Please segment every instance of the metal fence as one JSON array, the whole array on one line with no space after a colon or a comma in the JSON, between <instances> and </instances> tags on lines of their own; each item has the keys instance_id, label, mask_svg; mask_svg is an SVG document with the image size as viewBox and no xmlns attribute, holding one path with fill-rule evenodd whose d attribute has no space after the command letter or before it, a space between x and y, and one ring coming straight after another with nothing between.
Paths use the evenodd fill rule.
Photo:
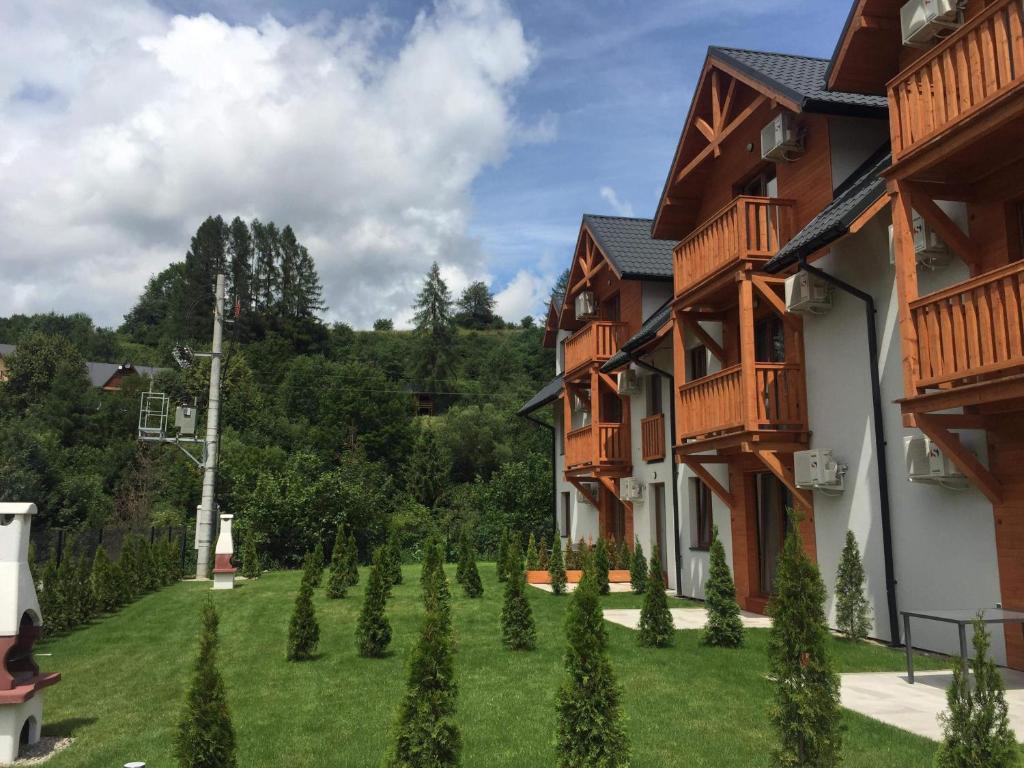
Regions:
<instances>
[{"instance_id":1,"label":"metal fence","mask_svg":"<svg viewBox=\"0 0 1024 768\"><path fill-rule=\"evenodd\" d=\"M141 537L151 544L158 542L175 542L179 550L183 572L188 573L190 567L194 569L195 554L189 539L189 530L184 527L108 527L71 531L58 528L40 528L32 530L30 537L36 563L44 564L53 556L58 567L64 558L84 556L91 560L101 546L112 560L119 558L125 542L133 535Z\"/></svg>"}]
</instances>

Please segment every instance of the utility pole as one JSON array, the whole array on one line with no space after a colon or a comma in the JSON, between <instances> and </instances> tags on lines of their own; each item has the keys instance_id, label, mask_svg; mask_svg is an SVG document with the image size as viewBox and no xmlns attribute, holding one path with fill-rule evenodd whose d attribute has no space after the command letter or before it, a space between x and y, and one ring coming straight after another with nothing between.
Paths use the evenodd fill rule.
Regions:
<instances>
[{"instance_id":1,"label":"utility pole","mask_svg":"<svg viewBox=\"0 0 1024 768\"><path fill-rule=\"evenodd\" d=\"M202 498L197 517L197 579L210 579L210 558L216 507L215 496L219 441L219 414L225 287L225 275L217 274L214 313L206 439L206 455L202 491Z\"/></svg>"}]
</instances>

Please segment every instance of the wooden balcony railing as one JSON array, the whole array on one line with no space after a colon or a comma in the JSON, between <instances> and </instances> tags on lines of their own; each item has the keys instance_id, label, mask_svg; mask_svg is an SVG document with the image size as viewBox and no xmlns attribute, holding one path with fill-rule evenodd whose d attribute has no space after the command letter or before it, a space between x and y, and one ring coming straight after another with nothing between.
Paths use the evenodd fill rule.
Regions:
<instances>
[{"instance_id":1,"label":"wooden balcony railing","mask_svg":"<svg viewBox=\"0 0 1024 768\"><path fill-rule=\"evenodd\" d=\"M664 414L657 414L644 418L641 422L642 456L643 461L659 461L665 459L665 419Z\"/></svg>"},{"instance_id":2,"label":"wooden balcony railing","mask_svg":"<svg viewBox=\"0 0 1024 768\"><path fill-rule=\"evenodd\" d=\"M793 236L792 201L775 198L741 196L737 198L676 246L674 253L675 292L677 296L694 287L720 270L742 260L768 260Z\"/></svg>"},{"instance_id":3,"label":"wooden balcony railing","mask_svg":"<svg viewBox=\"0 0 1024 768\"><path fill-rule=\"evenodd\" d=\"M998 0L900 73L888 84L893 160L898 162L926 142L951 127L976 115L1003 95L1024 84L1024 9L1020 0Z\"/></svg>"},{"instance_id":4,"label":"wooden balcony railing","mask_svg":"<svg viewBox=\"0 0 1024 768\"><path fill-rule=\"evenodd\" d=\"M742 365L734 365L719 372L679 386L680 439L704 438L741 430L751 431L782 430L806 431L806 410L803 401L802 366L784 363L759 363L754 366L753 376L745 376Z\"/></svg>"},{"instance_id":5,"label":"wooden balcony railing","mask_svg":"<svg viewBox=\"0 0 1024 768\"><path fill-rule=\"evenodd\" d=\"M1022 305L1022 284L1024 280L1024 262L1018 261L937 292L918 298L910 303L910 311L917 337L917 350L920 372L916 387L921 389L1003 373L1009 369L1024 366L1024 309Z\"/></svg>"},{"instance_id":6,"label":"wooden balcony railing","mask_svg":"<svg viewBox=\"0 0 1024 768\"><path fill-rule=\"evenodd\" d=\"M590 322L565 341L565 371L567 375L591 364L604 362L615 354L619 349L620 345L628 339L628 326L625 322L595 320Z\"/></svg>"},{"instance_id":7,"label":"wooden balcony railing","mask_svg":"<svg viewBox=\"0 0 1024 768\"><path fill-rule=\"evenodd\" d=\"M581 427L566 433L566 467L570 469L585 466L598 467L619 464L628 464L630 449L628 435L628 425L616 424L600 424Z\"/></svg>"}]
</instances>

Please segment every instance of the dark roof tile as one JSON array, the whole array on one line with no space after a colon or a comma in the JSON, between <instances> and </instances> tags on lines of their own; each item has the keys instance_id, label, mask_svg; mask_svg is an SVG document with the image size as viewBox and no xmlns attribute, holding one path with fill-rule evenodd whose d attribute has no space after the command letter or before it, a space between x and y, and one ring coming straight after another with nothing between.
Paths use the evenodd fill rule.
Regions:
<instances>
[{"instance_id":1,"label":"dark roof tile","mask_svg":"<svg viewBox=\"0 0 1024 768\"><path fill-rule=\"evenodd\" d=\"M529 414L535 411L541 407L555 401L561 395L563 376L559 374L541 389L517 411L517 415L524 416Z\"/></svg>"},{"instance_id":2,"label":"dark roof tile","mask_svg":"<svg viewBox=\"0 0 1024 768\"><path fill-rule=\"evenodd\" d=\"M587 226L601 250L624 279L668 280L672 278L672 252L676 241L652 239L650 232L653 221L649 219L630 218L584 214L583 223Z\"/></svg>"}]
</instances>

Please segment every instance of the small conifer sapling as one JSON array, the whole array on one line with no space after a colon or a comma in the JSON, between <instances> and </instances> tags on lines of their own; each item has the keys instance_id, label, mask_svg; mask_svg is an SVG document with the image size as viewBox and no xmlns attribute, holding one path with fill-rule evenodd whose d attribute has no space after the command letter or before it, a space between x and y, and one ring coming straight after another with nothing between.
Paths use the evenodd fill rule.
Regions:
<instances>
[{"instance_id":1,"label":"small conifer sapling","mask_svg":"<svg viewBox=\"0 0 1024 768\"><path fill-rule=\"evenodd\" d=\"M674 638L674 629L673 620L667 604L667 599L662 575L658 547L654 545L650 559L648 584L645 594L640 618L638 638L639 644L646 647L666 647L672 645Z\"/></svg>"},{"instance_id":2,"label":"small conifer sapling","mask_svg":"<svg viewBox=\"0 0 1024 768\"><path fill-rule=\"evenodd\" d=\"M716 525L713 530L710 554L709 576L705 586L705 602L708 618L700 640L706 645L735 648L743 644L744 635L740 609L735 596L735 588L731 571L726 561L724 547L718 535L718 530Z\"/></svg>"}]
</instances>

